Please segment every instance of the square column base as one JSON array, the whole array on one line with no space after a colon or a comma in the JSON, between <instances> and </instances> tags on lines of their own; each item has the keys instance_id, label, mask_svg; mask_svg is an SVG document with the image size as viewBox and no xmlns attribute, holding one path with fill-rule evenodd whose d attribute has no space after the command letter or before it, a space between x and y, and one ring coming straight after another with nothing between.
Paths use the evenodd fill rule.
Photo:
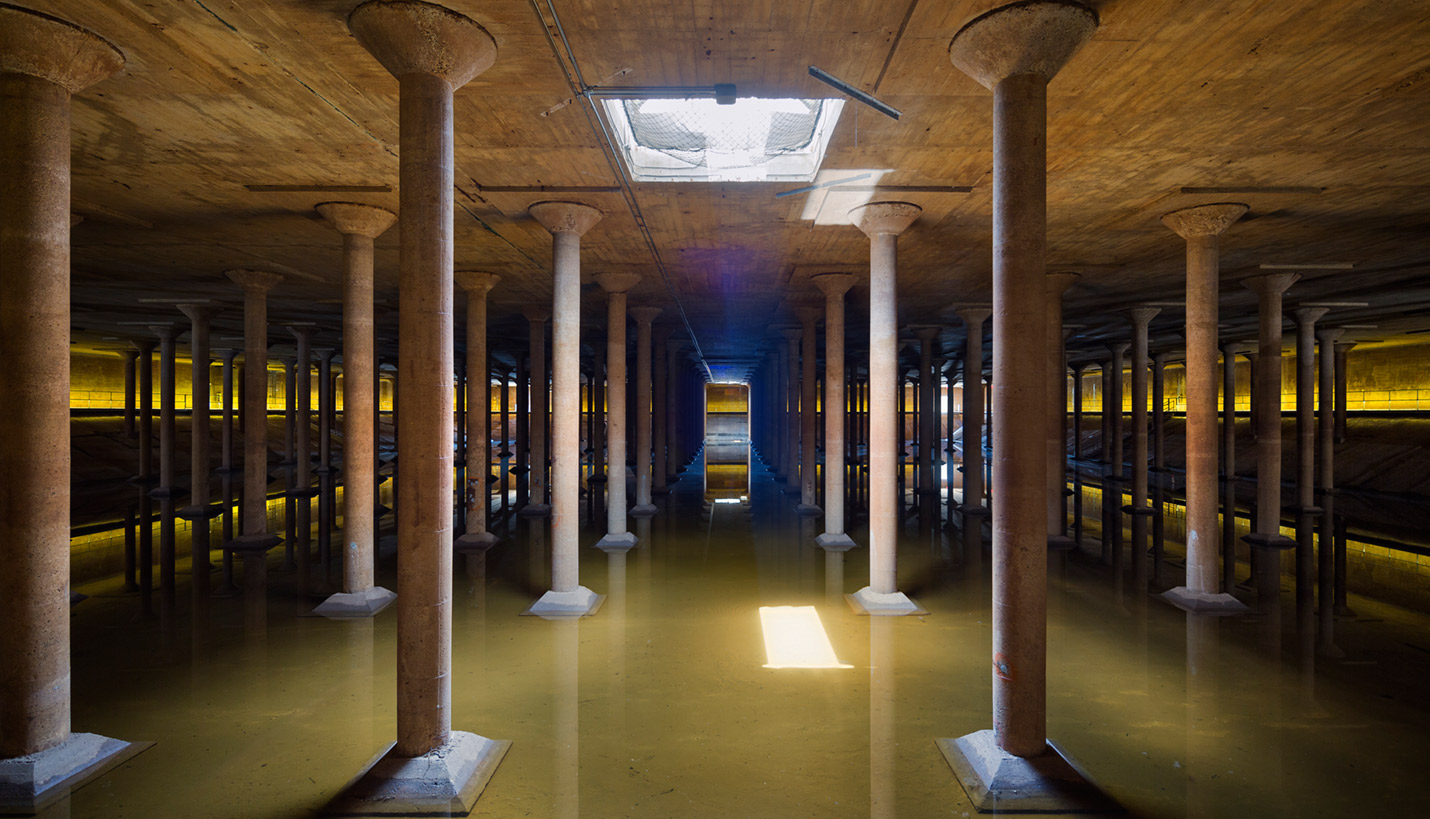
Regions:
<instances>
[{"instance_id":1,"label":"square column base","mask_svg":"<svg viewBox=\"0 0 1430 819\"><path fill-rule=\"evenodd\" d=\"M447 744L420 757L410 758L397 756L390 745L365 770L321 810L323 814L351 816L445 816L470 814L483 790L510 747L511 741L490 739L470 733L453 731Z\"/></svg>"},{"instance_id":2,"label":"square column base","mask_svg":"<svg viewBox=\"0 0 1430 819\"><path fill-rule=\"evenodd\" d=\"M453 544L454 551L461 553L476 553L485 551L498 542L498 538L490 532L482 532L474 534L464 534L454 539Z\"/></svg>"},{"instance_id":3,"label":"square column base","mask_svg":"<svg viewBox=\"0 0 1430 819\"><path fill-rule=\"evenodd\" d=\"M606 534L594 546L606 552L625 552L636 546L638 539L633 533L627 532Z\"/></svg>"},{"instance_id":4,"label":"square column base","mask_svg":"<svg viewBox=\"0 0 1430 819\"><path fill-rule=\"evenodd\" d=\"M630 508L628 514L633 517L642 518L646 518L656 516L658 509L652 504L639 504Z\"/></svg>"},{"instance_id":5,"label":"square column base","mask_svg":"<svg viewBox=\"0 0 1430 819\"><path fill-rule=\"evenodd\" d=\"M901 592L894 592L890 594L881 594L866 586L852 595L845 595L846 601L857 614L884 616L926 615L928 612Z\"/></svg>"},{"instance_id":6,"label":"square column base","mask_svg":"<svg viewBox=\"0 0 1430 819\"><path fill-rule=\"evenodd\" d=\"M1195 592L1184 586L1180 586L1167 591L1162 595L1165 600L1180 609L1192 614L1226 616L1240 614L1249 611L1248 607L1229 594L1221 593Z\"/></svg>"},{"instance_id":7,"label":"square column base","mask_svg":"<svg viewBox=\"0 0 1430 819\"><path fill-rule=\"evenodd\" d=\"M550 506L546 504L541 504L529 503L516 512L519 517L529 518L548 517L550 514Z\"/></svg>"},{"instance_id":8,"label":"square column base","mask_svg":"<svg viewBox=\"0 0 1430 819\"><path fill-rule=\"evenodd\" d=\"M796 514L802 517L811 517L823 515L823 511L818 505L801 503L796 506Z\"/></svg>"},{"instance_id":9,"label":"square column base","mask_svg":"<svg viewBox=\"0 0 1430 819\"><path fill-rule=\"evenodd\" d=\"M0 760L0 815L34 815L67 796L74 790L101 776L155 744L150 742L127 742L89 733L72 733L66 741L55 747L25 756Z\"/></svg>"},{"instance_id":10,"label":"square column base","mask_svg":"<svg viewBox=\"0 0 1430 819\"><path fill-rule=\"evenodd\" d=\"M313 610L313 614L333 619L346 619L374 617L396 600L396 593L381 587L373 587L363 591L354 593L335 593Z\"/></svg>"},{"instance_id":11,"label":"square column base","mask_svg":"<svg viewBox=\"0 0 1430 819\"><path fill-rule=\"evenodd\" d=\"M815 544L826 551L835 552L845 552L857 547L857 543L845 533L825 533L815 537Z\"/></svg>"},{"instance_id":12,"label":"square column base","mask_svg":"<svg viewBox=\"0 0 1430 819\"><path fill-rule=\"evenodd\" d=\"M944 738L935 741L975 808L981 812L1048 813L1083 813L1121 811L1120 806L1106 794L1053 742L1048 742L1044 752L1035 757L1023 758L1008 753L997 746L992 729L986 729L954 739Z\"/></svg>"},{"instance_id":13,"label":"square column base","mask_svg":"<svg viewBox=\"0 0 1430 819\"><path fill-rule=\"evenodd\" d=\"M588 616L595 614L605 600L605 596L597 594L584 586L578 586L573 591L559 592L550 589L530 607L521 614L546 618L568 618Z\"/></svg>"}]
</instances>

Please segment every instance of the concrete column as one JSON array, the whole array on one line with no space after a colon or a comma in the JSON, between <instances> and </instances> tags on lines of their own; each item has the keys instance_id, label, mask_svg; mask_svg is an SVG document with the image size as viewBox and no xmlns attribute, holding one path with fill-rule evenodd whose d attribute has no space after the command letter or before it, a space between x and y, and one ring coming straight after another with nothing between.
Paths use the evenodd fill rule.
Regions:
<instances>
[{"instance_id":1,"label":"concrete column","mask_svg":"<svg viewBox=\"0 0 1430 819\"><path fill-rule=\"evenodd\" d=\"M1062 763L1046 741L1046 516L1047 474L1046 435L1011 435L1023 418L1046 419L1048 394L1045 263L1046 245L1046 99L1048 82L1097 26L1097 14L1079 4L1064 2L1030 2L1007 5L976 17L956 34L949 49L953 64L993 92L993 364L994 488L993 529L993 730L939 742L946 752L985 761L983 769L1007 773L1015 766L1030 781L1021 794L1046 787L1048 768L1014 761L1029 756ZM963 786L994 786L976 776ZM1076 780L1078 774L1063 763L1065 775ZM1060 791L1052 786L1044 796L1056 799Z\"/></svg>"},{"instance_id":2,"label":"concrete column","mask_svg":"<svg viewBox=\"0 0 1430 819\"><path fill-rule=\"evenodd\" d=\"M267 368L268 329L266 300L268 291L283 280L278 274L259 270L229 270L226 275L244 290L244 326L245 356L242 410L244 421L243 495L240 516L240 534L226 547L244 554L245 585L255 597L263 593L267 550L278 544L281 539L267 531L266 492L268 483L267 400L268 375Z\"/></svg>"},{"instance_id":3,"label":"concrete column","mask_svg":"<svg viewBox=\"0 0 1430 819\"><path fill-rule=\"evenodd\" d=\"M596 545L607 552L628 550L636 544L636 538L627 529L626 437L627 357L626 308L627 292L641 281L636 274L604 273L593 277L607 294L608 303L607 326L607 446L608 450L607 503L607 532Z\"/></svg>"},{"instance_id":4,"label":"concrete column","mask_svg":"<svg viewBox=\"0 0 1430 819\"><path fill-rule=\"evenodd\" d=\"M1082 459L1082 423L1083 405L1082 384L1083 376L1089 366L1085 363L1079 362L1071 365L1072 378L1073 382L1072 397L1073 406L1072 411L1073 436L1074 440L1072 458L1077 459Z\"/></svg>"},{"instance_id":5,"label":"concrete column","mask_svg":"<svg viewBox=\"0 0 1430 819\"><path fill-rule=\"evenodd\" d=\"M1297 487L1295 572L1298 627L1306 641L1314 631L1315 575L1316 566L1314 524L1322 509L1316 505L1316 475L1315 464L1317 438L1315 422L1315 323L1328 312L1328 307L1304 305L1293 312L1297 325L1296 374Z\"/></svg>"},{"instance_id":6,"label":"concrete column","mask_svg":"<svg viewBox=\"0 0 1430 819\"><path fill-rule=\"evenodd\" d=\"M160 606L161 624L172 618L175 604L176 558L176 538L173 499L177 492L175 480L177 462L176 451L176 343L178 328L171 322L149 325L159 340L160 362L160 432L159 485L148 494L160 501Z\"/></svg>"},{"instance_id":7,"label":"concrete column","mask_svg":"<svg viewBox=\"0 0 1430 819\"><path fill-rule=\"evenodd\" d=\"M296 542L290 545L290 551L297 553L297 583L300 595L306 595L311 591L309 577L311 566L311 508L313 468L311 433L312 423L312 341L315 325L294 324L288 327L296 342L296 377L291 383L294 401L289 402L294 411L291 417L302 420L296 424L295 449L291 488L296 503L289 507L294 513L294 524L289 530L296 538Z\"/></svg>"},{"instance_id":8,"label":"concrete column","mask_svg":"<svg viewBox=\"0 0 1430 819\"><path fill-rule=\"evenodd\" d=\"M919 342L919 371L917 401L918 414L917 435L918 439L917 492L925 497L920 500L921 516L926 520L928 516L923 514L924 502L931 492L936 495L934 476L934 464L937 438L935 400L937 392L937 378L934 371L934 343L940 331L939 327L918 327L913 330Z\"/></svg>"},{"instance_id":9,"label":"concrete column","mask_svg":"<svg viewBox=\"0 0 1430 819\"><path fill-rule=\"evenodd\" d=\"M817 504L816 430L817 410L816 383L817 325L822 309L812 306L804 306L797 309L797 316L801 319L800 441L800 502L795 509L800 516L819 516L823 512Z\"/></svg>"},{"instance_id":10,"label":"concrete column","mask_svg":"<svg viewBox=\"0 0 1430 819\"><path fill-rule=\"evenodd\" d=\"M580 237L603 217L601 211L581 203L552 201L533 204L528 212L553 235L553 298L552 533L552 587L529 610L536 614L577 616L591 612L601 601L595 593L579 584L578 559L578 532L580 509L581 448L580 443Z\"/></svg>"},{"instance_id":11,"label":"concrete column","mask_svg":"<svg viewBox=\"0 0 1430 819\"><path fill-rule=\"evenodd\" d=\"M319 404L318 408L319 426L319 454L317 472L321 474L327 474L333 471L331 452L332 430L335 405L334 375L331 364L336 353L336 348L321 348L314 351L319 359Z\"/></svg>"},{"instance_id":12,"label":"concrete column","mask_svg":"<svg viewBox=\"0 0 1430 819\"><path fill-rule=\"evenodd\" d=\"M982 378L983 360L983 324L992 314L991 308L978 306L960 309L956 313L964 323L966 332L963 372L963 501L959 510L964 516L964 527L982 524L976 521L969 522L968 517L982 517L989 513L983 503L984 485L983 425L984 417L984 394Z\"/></svg>"},{"instance_id":13,"label":"concrete column","mask_svg":"<svg viewBox=\"0 0 1430 819\"><path fill-rule=\"evenodd\" d=\"M630 515L637 517L652 517L657 511L651 500L652 421L651 386L652 371L651 359L652 323L661 312L661 308L651 306L632 308L629 312L638 327L635 402L636 449L635 454L636 504L630 509Z\"/></svg>"},{"instance_id":14,"label":"concrete column","mask_svg":"<svg viewBox=\"0 0 1430 819\"><path fill-rule=\"evenodd\" d=\"M1152 471L1162 472L1166 470L1165 453L1165 424L1164 420L1165 404L1165 368L1169 355L1165 353L1158 353L1152 356Z\"/></svg>"},{"instance_id":15,"label":"concrete column","mask_svg":"<svg viewBox=\"0 0 1430 819\"><path fill-rule=\"evenodd\" d=\"M1067 469L1067 406L1066 393L1067 371L1064 348L1063 295L1081 278L1077 272L1059 271L1045 274L1045 326L1047 381L1046 449L1047 479L1046 505L1048 548L1063 550L1071 549L1075 543L1066 536L1067 518L1064 503Z\"/></svg>"},{"instance_id":16,"label":"concrete column","mask_svg":"<svg viewBox=\"0 0 1430 819\"><path fill-rule=\"evenodd\" d=\"M846 413L845 354L845 295L855 282L855 276L846 272L815 275L812 280L825 296L825 448L824 475L825 479L824 532L816 538L816 544L827 551L840 553L854 547L855 543L845 532Z\"/></svg>"},{"instance_id":17,"label":"concrete column","mask_svg":"<svg viewBox=\"0 0 1430 819\"><path fill-rule=\"evenodd\" d=\"M1148 327L1152 319L1161 312L1159 307L1140 307L1127 311L1132 324L1132 399L1131 416L1133 452L1132 457L1132 481L1131 504L1123 509L1132 517L1132 535L1131 552L1134 577L1139 587L1145 587L1148 578L1147 565L1148 520L1155 510L1149 505L1148 480L1149 461L1148 420L1148 370L1150 362L1148 352Z\"/></svg>"},{"instance_id":18,"label":"concrete column","mask_svg":"<svg viewBox=\"0 0 1430 819\"><path fill-rule=\"evenodd\" d=\"M1223 487L1222 512L1222 574L1221 589L1227 594L1232 594L1235 586L1235 488L1236 478L1235 407L1236 390L1235 377L1235 358L1242 348L1240 343L1227 342L1221 345L1223 366L1222 371L1222 446L1221 456Z\"/></svg>"},{"instance_id":19,"label":"concrete column","mask_svg":"<svg viewBox=\"0 0 1430 819\"><path fill-rule=\"evenodd\" d=\"M1317 642L1317 653L1330 658L1344 657L1344 653L1334 642L1335 597L1334 510L1334 463L1336 392L1335 388L1336 368L1340 358L1337 354L1342 329L1322 328L1317 333L1319 344L1319 411L1317 432L1318 444L1318 487L1321 493L1322 519L1318 544L1317 569L1319 586L1318 605L1319 620Z\"/></svg>"},{"instance_id":20,"label":"concrete column","mask_svg":"<svg viewBox=\"0 0 1430 819\"><path fill-rule=\"evenodd\" d=\"M1186 354L1186 503L1187 534L1186 585L1167 591L1166 599L1192 613L1232 613L1245 610L1230 594L1218 594L1217 547L1218 539L1216 374L1219 264L1219 236L1248 210L1244 204L1212 204L1178 210L1162 216L1162 223L1186 240L1186 315L1185 322Z\"/></svg>"},{"instance_id":21,"label":"concrete column","mask_svg":"<svg viewBox=\"0 0 1430 819\"><path fill-rule=\"evenodd\" d=\"M870 238L870 331L869 354L870 412L869 467L870 492L869 515L870 583L851 596L854 601L872 614L908 615L923 610L897 588L897 545L900 522L898 516L898 452L903 432L898 429L897 394L901 380L898 371L897 272L897 237L915 221L922 210L917 205L901 202L874 202L850 210L851 222Z\"/></svg>"},{"instance_id":22,"label":"concrete column","mask_svg":"<svg viewBox=\"0 0 1430 819\"><path fill-rule=\"evenodd\" d=\"M673 390L667 342L672 330L669 326L653 327L653 376L652 409L653 444L652 490L654 494L666 494L669 451L671 447L669 436L669 417L667 412L670 394Z\"/></svg>"},{"instance_id":23,"label":"concrete column","mask_svg":"<svg viewBox=\"0 0 1430 819\"><path fill-rule=\"evenodd\" d=\"M665 479L667 483L674 481L686 462L686 431L681 421L688 370L680 366L687 343L683 338L667 342L667 378L669 382L663 413L666 419L667 458Z\"/></svg>"},{"instance_id":24,"label":"concrete column","mask_svg":"<svg viewBox=\"0 0 1430 819\"><path fill-rule=\"evenodd\" d=\"M590 438L592 453L592 474L587 484L598 484L607 480L606 460L606 368L605 364L606 350L602 345L593 343L593 353L592 378L590 394L591 429Z\"/></svg>"},{"instance_id":25,"label":"concrete column","mask_svg":"<svg viewBox=\"0 0 1430 819\"><path fill-rule=\"evenodd\" d=\"M517 506L521 507L530 501L528 490L528 478L530 458L529 444L530 396L530 382L527 356L520 351L515 354L516 364L514 383L516 400L515 415L515 463L509 471L517 477Z\"/></svg>"},{"instance_id":26,"label":"concrete column","mask_svg":"<svg viewBox=\"0 0 1430 819\"><path fill-rule=\"evenodd\" d=\"M222 365L221 375L223 400L221 412L221 454L219 472L227 475L235 471L233 464L234 402L234 360L239 351L234 348L222 348L218 352Z\"/></svg>"},{"instance_id":27,"label":"concrete column","mask_svg":"<svg viewBox=\"0 0 1430 819\"><path fill-rule=\"evenodd\" d=\"M800 328L785 328L781 331L786 341L785 348L786 358L785 365L787 405L785 435L786 484L783 490L788 494L798 494L800 490L801 450L801 437L802 429L800 417L801 410L800 403L801 397L800 378L802 373L800 363Z\"/></svg>"},{"instance_id":28,"label":"concrete column","mask_svg":"<svg viewBox=\"0 0 1430 819\"><path fill-rule=\"evenodd\" d=\"M775 404L773 416L773 459L772 463L777 485L786 482L788 468L788 435L789 387L787 369L788 364L787 341L776 340L771 354Z\"/></svg>"},{"instance_id":29,"label":"concrete column","mask_svg":"<svg viewBox=\"0 0 1430 819\"><path fill-rule=\"evenodd\" d=\"M137 435L135 420L136 364L139 354L138 349L126 349L118 351L124 359L124 388L125 392L124 427L126 435L131 438Z\"/></svg>"},{"instance_id":30,"label":"concrete column","mask_svg":"<svg viewBox=\"0 0 1430 819\"><path fill-rule=\"evenodd\" d=\"M343 467L344 491L343 540L343 588L314 611L329 616L373 616L395 598L392 592L374 585L374 567L377 494L376 467L377 448L376 425L380 396L376 375L374 296L374 240L396 223L396 215L382 208L357 203L331 202L317 204L316 209L342 236L344 265L343 288Z\"/></svg>"},{"instance_id":31,"label":"concrete column","mask_svg":"<svg viewBox=\"0 0 1430 819\"><path fill-rule=\"evenodd\" d=\"M210 414L211 386L210 321L222 308L204 303L185 303L176 306L190 321L191 379L191 436L190 505L180 510L180 514L191 522L192 591L196 597L208 595L209 573L212 569L209 559L209 519L215 516L210 510L211 444L211 427Z\"/></svg>"},{"instance_id":32,"label":"concrete column","mask_svg":"<svg viewBox=\"0 0 1430 819\"><path fill-rule=\"evenodd\" d=\"M55 17L8 5L0 7L0 279L0 334L6 353L0 360L0 487L0 675L0 781L7 783L0 812L35 812L66 795L77 777L107 770L138 751L125 743L92 734L71 733L69 574L70 476L70 116L72 95L120 70L125 57L98 35Z\"/></svg>"},{"instance_id":33,"label":"concrete column","mask_svg":"<svg viewBox=\"0 0 1430 819\"><path fill-rule=\"evenodd\" d=\"M1252 533L1244 538L1253 548L1253 572L1257 577L1258 596L1264 603L1279 596L1280 551L1295 547L1296 540L1280 535L1282 445L1281 434L1281 354L1283 314L1282 305L1284 291L1300 278L1299 274L1282 272L1260 275L1245 281L1244 285L1258 293L1259 337L1259 353L1255 368L1257 415L1257 507Z\"/></svg>"},{"instance_id":34,"label":"concrete column","mask_svg":"<svg viewBox=\"0 0 1430 819\"><path fill-rule=\"evenodd\" d=\"M471 811L483 784L509 745L451 729L451 623L453 482L453 92L494 62L496 43L480 25L449 9L424 3L370 1L353 10L348 22L355 39L400 81L400 266L399 371L402 375L398 437L403 450L398 495L397 741L393 748L329 806L336 812L379 808L391 812ZM420 777L405 772L420 768Z\"/></svg>"},{"instance_id":35,"label":"concrete column","mask_svg":"<svg viewBox=\"0 0 1430 819\"><path fill-rule=\"evenodd\" d=\"M465 533L454 540L454 548L460 552L483 552L498 541L487 529L487 517L490 500L490 378L488 373L487 326L487 293L502 279L497 273L459 270L454 273L456 282L467 293L466 328L466 394L465 437L467 442L465 464Z\"/></svg>"},{"instance_id":36,"label":"concrete column","mask_svg":"<svg viewBox=\"0 0 1430 819\"><path fill-rule=\"evenodd\" d=\"M1108 373L1108 389L1104 397L1103 410L1108 420L1110 470L1106 476L1108 480L1119 482L1126 480L1123 423L1122 398L1123 394L1123 368L1125 364L1125 356L1130 347L1130 343L1121 342L1108 345L1110 366ZM1120 487L1113 488L1120 493Z\"/></svg>"},{"instance_id":37,"label":"concrete column","mask_svg":"<svg viewBox=\"0 0 1430 819\"><path fill-rule=\"evenodd\" d=\"M136 483L147 484L153 482L153 356L158 341L144 339L131 342L139 354L138 392L139 396L139 420L138 439L139 461Z\"/></svg>"},{"instance_id":38,"label":"concrete column","mask_svg":"<svg viewBox=\"0 0 1430 819\"><path fill-rule=\"evenodd\" d=\"M529 450L527 481L528 503L517 513L524 517L544 517L550 514L550 506L547 500L547 477L548 459L547 434L549 383L545 351L546 331L545 324L550 316L549 310L541 306L529 306L523 312L529 323L529 405L527 438Z\"/></svg>"},{"instance_id":39,"label":"concrete column","mask_svg":"<svg viewBox=\"0 0 1430 819\"><path fill-rule=\"evenodd\" d=\"M1335 344L1335 405L1336 443L1344 442L1347 432L1347 396L1348 374L1348 352L1357 345L1354 341L1340 341Z\"/></svg>"}]
</instances>

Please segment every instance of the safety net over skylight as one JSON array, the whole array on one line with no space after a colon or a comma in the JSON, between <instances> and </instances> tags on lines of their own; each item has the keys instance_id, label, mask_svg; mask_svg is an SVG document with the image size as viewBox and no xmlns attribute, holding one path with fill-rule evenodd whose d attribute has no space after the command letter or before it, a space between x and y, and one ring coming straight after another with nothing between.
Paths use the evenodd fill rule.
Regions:
<instances>
[{"instance_id":1,"label":"safety net over skylight","mask_svg":"<svg viewBox=\"0 0 1430 819\"><path fill-rule=\"evenodd\" d=\"M636 181L810 181L818 170L843 103L839 100L741 98L731 105L721 105L711 98L691 99L607 99L603 104Z\"/></svg>"}]
</instances>

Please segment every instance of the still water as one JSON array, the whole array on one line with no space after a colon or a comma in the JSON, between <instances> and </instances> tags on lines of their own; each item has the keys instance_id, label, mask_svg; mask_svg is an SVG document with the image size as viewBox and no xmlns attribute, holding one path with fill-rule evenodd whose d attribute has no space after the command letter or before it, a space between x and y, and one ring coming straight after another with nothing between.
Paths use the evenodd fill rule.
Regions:
<instances>
[{"instance_id":1,"label":"still water","mask_svg":"<svg viewBox=\"0 0 1430 819\"><path fill-rule=\"evenodd\" d=\"M932 741L990 727L988 538L909 522L900 545L900 586L932 613L921 618L856 617L841 597L867 584L867 550L826 554L811 544L823 520L796 517L794 503L761 464L744 472L742 449L694 464L659 502L659 516L631 522L641 544L625 555L595 551L596 530L582 531L581 580L608 599L592 618L557 622L518 616L547 586L549 540L538 524L497 524L505 539L486 556L457 557L453 595L453 727L515 742L473 814L496 817L924 817L973 815L971 806ZM1294 617L1240 617L1194 621L1099 564L1093 547L1052 564L1049 595L1049 733L1134 815L1178 817L1424 816L1430 812L1419 759L1427 749L1430 617L1355 599L1360 618L1337 625L1344 660L1326 661L1300 655ZM181 572L173 617L149 616L115 578L76 589L92 596L74 610L74 727L156 745L44 815L59 817L284 817L312 815L395 736L395 610L361 622L304 617L316 600L297 601L275 549L266 601L190 597ZM765 606L814 606L841 668L769 668L759 609ZM396 588L390 538L378 583ZM856 519L848 531L864 545L863 521Z\"/></svg>"}]
</instances>

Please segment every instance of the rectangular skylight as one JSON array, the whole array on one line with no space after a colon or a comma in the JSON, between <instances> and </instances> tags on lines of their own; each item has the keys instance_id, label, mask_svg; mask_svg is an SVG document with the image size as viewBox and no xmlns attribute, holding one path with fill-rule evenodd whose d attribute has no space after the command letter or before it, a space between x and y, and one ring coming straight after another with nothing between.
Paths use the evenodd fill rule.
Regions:
<instances>
[{"instance_id":1,"label":"rectangular skylight","mask_svg":"<svg viewBox=\"0 0 1430 819\"><path fill-rule=\"evenodd\" d=\"M750 97L737 99L733 105L722 105L710 98L680 99L603 99L604 109L634 179L643 182L672 181L730 182L751 181L801 182L815 179L844 102L838 99L775 99Z\"/></svg>"}]
</instances>

